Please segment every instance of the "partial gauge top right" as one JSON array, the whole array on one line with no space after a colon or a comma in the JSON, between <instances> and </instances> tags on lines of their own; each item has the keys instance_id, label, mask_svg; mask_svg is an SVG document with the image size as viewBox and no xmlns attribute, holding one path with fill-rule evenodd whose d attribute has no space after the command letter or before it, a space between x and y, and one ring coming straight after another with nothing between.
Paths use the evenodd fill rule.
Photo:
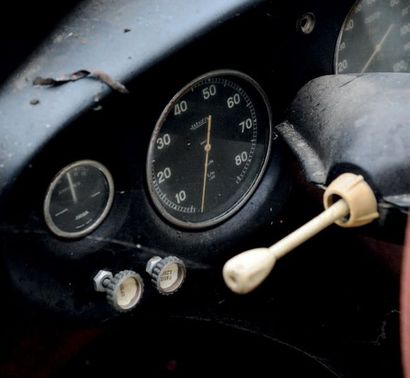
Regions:
<instances>
[{"instance_id":1,"label":"partial gauge top right","mask_svg":"<svg viewBox=\"0 0 410 378\"><path fill-rule=\"evenodd\" d=\"M339 74L346 73L387 72L410 72L410 0L358 0L350 11L344 23L338 39L335 57L335 73Z\"/></svg>"}]
</instances>

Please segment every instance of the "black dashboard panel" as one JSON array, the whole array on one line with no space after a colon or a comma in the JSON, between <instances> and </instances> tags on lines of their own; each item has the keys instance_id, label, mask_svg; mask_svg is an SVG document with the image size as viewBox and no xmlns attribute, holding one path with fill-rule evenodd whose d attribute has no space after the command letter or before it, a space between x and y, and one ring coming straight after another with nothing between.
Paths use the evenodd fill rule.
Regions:
<instances>
[{"instance_id":1,"label":"black dashboard panel","mask_svg":"<svg viewBox=\"0 0 410 378\"><path fill-rule=\"evenodd\" d=\"M253 41L261 35L271 34L271 23L265 6L248 11L246 17L236 17L188 46L127 82L130 95L114 94L104 99L88 98L90 111L81 111L87 104L83 101L70 116L72 120L62 131L55 133L59 126L47 124L45 138L55 135L39 152L15 183L7 205L10 217L6 218L5 261L12 280L30 301L63 314L78 317L104 318L116 314L102 295L94 292L92 278L100 268L115 271L131 268L143 273L149 257L156 255L164 256L172 254L184 259L190 275L218 266L217 261L223 261L228 253L232 253L247 244L251 245L254 234L264 234L263 230L280 229L278 215L285 204L290 188L290 177L284 168L285 146L273 135L272 150L265 173L256 191L239 212L218 226L196 231L185 230L166 222L155 209L148 194L145 172L148 145L155 124L164 107L176 92L196 76L218 68L229 68L242 71L261 81L261 85L269 90L272 81L277 88L283 86L270 72L272 59L266 46L255 47ZM111 211L101 226L88 236L74 240L67 240L52 234L45 224L43 214L43 203L50 181L65 166L82 159L90 159L100 162L111 172L115 186L115 196ZM30 88L41 101L32 111L40 112L48 106L47 101L62 101L69 95L64 91L79 91L85 97L84 87L102 90L102 85L88 79L56 88ZM285 105L280 100L272 102L273 124L279 123ZM66 116L60 107L51 106L62 120ZM278 231L266 235L270 240ZM124 38L136 31L132 30L124 34ZM134 58L130 55L125 59L130 63ZM50 117L49 110L41 116ZM255 67L255 61L263 63ZM30 187L30 195L25 194ZM41 147L33 143L32 147Z\"/></svg>"},{"instance_id":2,"label":"black dashboard panel","mask_svg":"<svg viewBox=\"0 0 410 378\"><path fill-rule=\"evenodd\" d=\"M312 0L291 2L231 0L227 1L85 1L0 91L1 126L4 137L0 141L0 188L2 268L13 296L9 305L37 311L37 315L95 325L121 316L108 304L104 295L94 290L92 278L101 268L115 272L130 268L140 273L146 282L144 298L129 319L143 325L168 317L218 323L285 340L326 366L356 376L398 370L397 283L374 256L364 251L359 233L333 229L304 246L293 256L289 256L260 290L246 298L234 297L223 285L221 275L222 264L231 256L247 248L269 245L320 210L317 188L305 182L303 171L282 139L272 136L272 150L266 171L254 193L237 213L222 223L204 229L188 230L171 224L157 212L149 195L145 169L149 142L158 117L172 97L191 80L213 70L228 69L243 72L257 81L267 94L272 110L274 126L283 121L287 110L300 88L318 76L333 74L335 49L339 31L353 1ZM115 185L113 205L105 221L86 237L70 240L57 237L48 229L43 216L43 203L48 186L57 172L70 163L85 159L97 160L111 172ZM187 266L187 278L182 290L172 297L159 297L145 273L145 264L154 255L175 255L182 259ZM31 84L37 76L58 77L80 69L100 69L125 84L130 91L128 95L112 92L103 84L89 78L56 87L38 87ZM298 19L309 11L315 15L316 23L313 33L305 34L298 29Z\"/></svg>"},{"instance_id":3,"label":"black dashboard panel","mask_svg":"<svg viewBox=\"0 0 410 378\"><path fill-rule=\"evenodd\" d=\"M164 107L179 90L196 77L216 69L229 69L243 72L257 81L266 92L272 109L273 125L282 122L286 110L299 88L314 77L332 73L334 50L340 27L352 1L341 1L334 5L319 1L300 2L297 7L290 5L241 1L221 4L213 8L199 2L188 6L185 12L198 14L198 20L185 20L171 35L167 32L178 13L176 3L166 10L155 2L134 4L125 1L115 9L108 3L84 2L29 62L3 89L0 104L5 110L2 116L7 119L7 112L14 117L13 127L6 130L2 150L1 189L5 218L3 250L7 270L14 285L28 298L42 308L50 308L62 314L76 317L103 319L116 314L102 296L94 292L91 279L99 269L108 269L114 271L130 268L143 272L150 256L173 254L184 259L192 276L195 270L217 272L225 258L249 246L269 244L283 233L282 215L288 202L292 179L288 152L282 141L273 134L272 151L265 173L256 191L239 212L224 222L208 229L186 230L167 222L156 210L149 196L145 175L146 157L152 131ZM104 222L92 233L82 238L67 240L51 233L44 222L43 203L47 188L57 172L67 165L82 159L95 160L107 167L115 181L115 196L111 211ZM39 75L50 77L96 66L127 84L130 94L108 93L108 87L94 80L87 79L55 87L32 86L32 80ZM298 28L298 19L308 11L316 15L316 27L310 35L303 34ZM149 20L155 13L162 22L159 30L142 19L144 13ZM144 44L144 38L154 31L159 43ZM5 202L8 188L14 188ZM23 106L21 111L15 112L16 106ZM85 20L92 20L92 28Z\"/></svg>"}]
</instances>

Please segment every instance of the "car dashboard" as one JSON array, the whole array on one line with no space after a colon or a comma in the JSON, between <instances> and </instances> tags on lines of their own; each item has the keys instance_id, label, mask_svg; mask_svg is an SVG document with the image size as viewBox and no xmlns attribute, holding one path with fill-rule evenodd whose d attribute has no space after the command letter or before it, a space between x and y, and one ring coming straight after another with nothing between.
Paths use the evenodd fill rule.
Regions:
<instances>
[{"instance_id":1,"label":"car dashboard","mask_svg":"<svg viewBox=\"0 0 410 378\"><path fill-rule=\"evenodd\" d=\"M0 94L0 186L2 279L6 292L5 306L9 325L2 332L10 347L0 363L1 376L18 371L21 376L70 376L82 370L91 376L136 372L150 376L207 376L215 371L286 376L401 376L399 320L399 275L408 203L408 133L399 134L404 149L396 148L388 167L391 185L382 185L385 176L369 148L357 160L351 145L368 140L373 130L367 127L365 135L351 134L337 157L325 151L332 143L310 117L325 101L326 88L307 93L309 107L305 114L295 105L301 89L313 79L350 73L408 71L407 7L399 0L386 1L387 13L379 0L299 1L282 3L270 1L89 1L79 2L41 44L3 84ZM323 210L320 198L333 177L347 169L360 172L378 189L380 220L362 228L346 230L332 226L281 260L266 281L250 295L235 296L223 283L222 268L228 259L245 250L273 244ZM325 162L320 176L300 143L276 126L289 122L295 125L302 121L312 127L304 134ZM140 295L124 304L113 289L118 282L134 283ZM328 117L335 119L329 133L340 138L360 126L338 124L336 104ZM365 105L350 90L351 76L336 88L348 88L346 104L364 109ZM40 352L35 346L18 347L23 339L46 343ZM377 156L379 138L372 136ZM157 267L169 260L168 271ZM28 354L38 355L37 362L30 361Z\"/></svg>"}]
</instances>

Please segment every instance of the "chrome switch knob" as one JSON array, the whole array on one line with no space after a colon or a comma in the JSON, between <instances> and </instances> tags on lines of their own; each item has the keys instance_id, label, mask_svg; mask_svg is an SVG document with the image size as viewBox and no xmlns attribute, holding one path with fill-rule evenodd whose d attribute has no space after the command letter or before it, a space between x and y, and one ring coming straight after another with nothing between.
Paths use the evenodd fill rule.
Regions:
<instances>
[{"instance_id":1,"label":"chrome switch knob","mask_svg":"<svg viewBox=\"0 0 410 378\"><path fill-rule=\"evenodd\" d=\"M96 291L101 292L105 292L107 295L107 300L118 312L125 312L133 309L139 302L142 296L144 288L143 280L139 274L130 270L125 270L118 273L113 276L111 272L100 270L94 278L94 286Z\"/></svg>"},{"instance_id":2,"label":"chrome switch knob","mask_svg":"<svg viewBox=\"0 0 410 378\"><path fill-rule=\"evenodd\" d=\"M146 267L146 271L151 277L152 282L160 294L167 295L175 293L182 285L186 276L186 268L184 262L180 259L174 256L170 256L163 258L156 256L149 260Z\"/></svg>"}]
</instances>

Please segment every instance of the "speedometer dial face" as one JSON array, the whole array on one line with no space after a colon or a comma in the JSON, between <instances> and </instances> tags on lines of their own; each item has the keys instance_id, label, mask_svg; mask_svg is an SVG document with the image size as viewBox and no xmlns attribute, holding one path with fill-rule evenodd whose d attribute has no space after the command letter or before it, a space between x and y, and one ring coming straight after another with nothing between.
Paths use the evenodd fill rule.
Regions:
<instances>
[{"instance_id":1,"label":"speedometer dial face","mask_svg":"<svg viewBox=\"0 0 410 378\"><path fill-rule=\"evenodd\" d=\"M147 159L147 177L149 190L155 206L166 219L179 226L191 228L207 227L222 221L239 209L250 196L256 187L265 168L270 149L271 133L271 116L266 97L259 85L252 78L236 71L216 71L205 75L188 84L171 100L158 121L152 136Z\"/></svg>"},{"instance_id":2,"label":"speedometer dial face","mask_svg":"<svg viewBox=\"0 0 410 378\"><path fill-rule=\"evenodd\" d=\"M340 74L345 73L386 72L410 72L410 0L360 0L355 4L347 17L341 30L336 51L335 66L335 72Z\"/></svg>"}]
</instances>

